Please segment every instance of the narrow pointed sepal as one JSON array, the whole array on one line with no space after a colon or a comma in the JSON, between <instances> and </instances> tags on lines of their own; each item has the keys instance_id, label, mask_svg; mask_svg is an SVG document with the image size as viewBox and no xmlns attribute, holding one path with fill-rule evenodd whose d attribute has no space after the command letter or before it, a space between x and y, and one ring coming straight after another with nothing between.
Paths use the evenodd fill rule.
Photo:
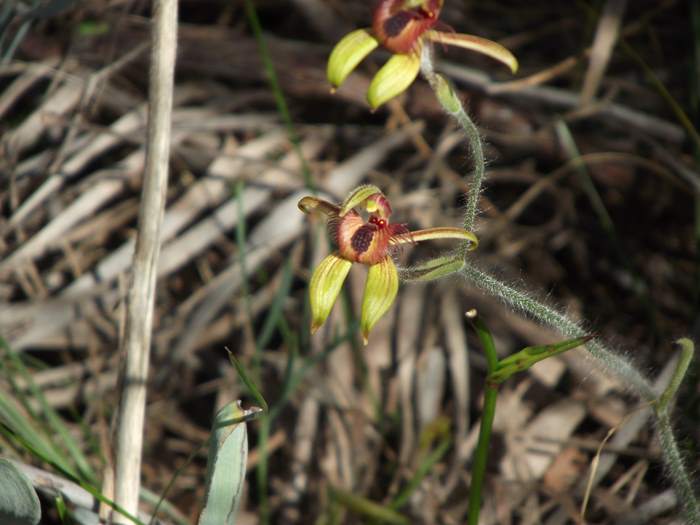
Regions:
<instances>
[{"instance_id":1,"label":"narrow pointed sepal","mask_svg":"<svg viewBox=\"0 0 700 525\"><path fill-rule=\"evenodd\" d=\"M374 77L368 90L367 99L372 109L376 109L389 100L403 93L411 84L416 78L420 69L420 52L414 53L393 55Z\"/></svg>"},{"instance_id":2,"label":"narrow pointed sepal","mask_svg":"<svg viewBox=\"0 0 700 525\"><path fill-rule=\"evenodd\" d=\"M331 311L349 271L353 263L345 259L334 253L324 258L313 273L309 287L312 322L311 333L313 333L321 327L326 320Z\"/></svg>"},{"instance_id":3,"label":"narrow pointed sepal","mask_svg":"<svg viewBox=\"0 0 700 525\"><path fill-rule=\"evenodd\" d=\"M395 265L391 257L387 256L380 262L369 267L363 300L361 318L361 328L364 344L367 344L370 331L373 327L392 305L397 295L399 283L398 273Z\"/></svg>"},{"instance_id":4,"label":"narrow pointed sepal","mask_svg":"<svg viewBox=\"0 0 700 525\"><path fill-rule=\"evenodd\" d=\"M512 73L516 73L518 69L518 62L514 55L505 47L497 43L487 39L471 35L449 32L430 30L425 34L428 39L432 41L447 45L459 47L475 51L491 57L501 62L510 68Z\"/></svg>"},{"instance_id":5,"label":"narrow pointed sepal","mask_svg":"<svg viewBox=\"0 0 700 525\"><path fill-rule=\"evenodd\" d=\"M340 40L331 53L327 65L327 77L332 86L335 88L341 85L347 77L367 55L379 45L377 40L365 29L358 29L348 34Z\"/></svg>"},{"instance_id":6,"label":"narrow pointed sepal","mask_svg":"<svg viewBox=\"0 0 700 525\"><path fill-rule=\"evenodd\" d=\"M428 240L449 239L461 240L465 241L467 251L474 251L478 246L479 240L474 233L461 228L447 227L437 227L433 228L425 229L410 232L406 235L398 235L391 238L391 243L395 245L420 242Z\"/></svg>"}]
</instances>

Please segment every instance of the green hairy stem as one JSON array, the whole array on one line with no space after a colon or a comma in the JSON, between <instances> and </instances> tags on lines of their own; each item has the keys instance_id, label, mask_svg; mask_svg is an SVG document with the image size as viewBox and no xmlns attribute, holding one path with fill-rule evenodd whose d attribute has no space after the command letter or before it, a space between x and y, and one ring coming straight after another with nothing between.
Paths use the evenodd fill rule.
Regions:
<instances>
[{"instance_id":1,"label":"green hairy stem","mask_svg":"<svg viewBox=\"0 0 700 525\"><path fill-rule=\"evenodd\" d=\"M659 439L664 460L688 523L700 523L700 507L693 490L691 481L674 436L669 416L669 407L684 376L693 353L693 343L686 339L678 341L682 351L681 359L671 384L661 396L657 395L650 382L628 359L612 350L599 340L594 339L585 344L588 351L604 370L620 378L626 386L642 400L653 405ZM477 128L468 115L459 97L449 82L434 70L430 46L424 46L421 58L421 68L423 75L429 83L444 111L458 123L465 134L473 164L473 172L468 193L463 225L466 230L473 231L478 209L478 202L485 173L485 163L481 138ZM497 297L514 310L531 317L569 337L583 337L587 334L581 325L555 309L537 300L528 294L504 283L473 266L470 261L465 260L465 264L448 269L460 274L475 286L489 294ZM485 454L488 444L484 443L480 450ZM478 519L478 511L474 511L471 519ZM459 254L463 259L466 255L466 249Z\"/></svg>"}]
</instances>

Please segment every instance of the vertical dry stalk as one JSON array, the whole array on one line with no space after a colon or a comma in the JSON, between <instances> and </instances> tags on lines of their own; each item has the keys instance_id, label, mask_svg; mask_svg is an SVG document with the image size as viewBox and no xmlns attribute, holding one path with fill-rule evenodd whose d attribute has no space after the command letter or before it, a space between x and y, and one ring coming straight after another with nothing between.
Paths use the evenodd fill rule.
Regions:
<instances>
[{"instance_id":1,"label":"vertical dry stalk","mask_svg":"<svg viewBox=\"0 0 700 525\"><path fill-rule=\"evenodd\" d=\"M164 210L168 173L173 88L177 27L177 0L155 0L154 5L154 21L152 31L152 44L149 97L149 115L146 160L137 238L134 257L131 283L128 295L126 328L122 348L126 356L117 432L115 502L132 515L136 516L138 509L143 432L156 274L160 243L160 230ZM125 516L117 515L115 523L130 523Z\"/></svg>"},{"instance_id":2,"label":"vertical dry stalk","mask_svg":"<svg viewBox=\"0 0 700 525\"><path fill-rule=\"evenodd\" d=\"M626 6L626 0L607 0L600 18L590 56L590 63L585 78L579 102L582 106L592 102L603 78L604 72L608 65L619 34Z\"/></svg>"}]
</instances>

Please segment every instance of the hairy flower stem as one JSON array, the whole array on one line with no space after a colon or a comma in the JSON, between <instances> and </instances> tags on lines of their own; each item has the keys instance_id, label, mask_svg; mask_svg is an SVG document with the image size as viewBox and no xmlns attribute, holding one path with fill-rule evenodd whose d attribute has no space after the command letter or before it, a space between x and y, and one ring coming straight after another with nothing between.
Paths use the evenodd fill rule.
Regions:
<instances>
[{"instance_id":1,"label":"hairy flower stem","mask_svg":"<svg viewBox=\"0 0 700 525\"><path fill-rule=\"evenodd\" d=\"M670 413L676 393L686 374L694 354L694 343L689 339L683 338L676 341L676 345L680 348L680 357L677 367L669 384L655 405L655 413L657 417L657 430L662 452L671 478L688 523L700 523L700 504L695 496L692 484L688 475L674 435L670 418Z\"/></svg>"},{"instance_id":2,"label":"hairy flower stem","mask_svg":"<svg viewBox=\"0 0 700 525\"><path fill-rule=\"evenodd\" d=\"M689 523L700 523L700 507L674 436L668 412L670 399L677 389L684 376L693 352L690 340L684 339L678 342L682 348L681 361L670 386L661 397L657 396L648 380L630 363L626 359L610 350L599 341L593 340L587 343L586 347L591 355L607 370L621 378L625 384L643 400L652 403L655 407L656 422L662 454L672 481ZM584 331L578 324L554 309L534 299L525 293L503 283L471 265L467 264L461 270L462 275L473 284L490 294L499 298L513 309L529 315L540 322L554 328L563 334L574 337L584 335Z\"/></svg>"},{"instance_id":3,"label":"hairy flower stem","mask_svg":"<svg viewBox=\"0 0 700 525\"><path fill-rule=\"evenodd\" d=\"M515 310L522 312L570 337L578 337L586 334L580 325L554 309L536 300L527 294L503 283L497 279L467 263L462 269L462 275L473 284L492 295L498 297ZM591 355L607 370L620 377L626 385L630 388L642 399L649 402L656 402L656 396L649 381L624 358L609 349L599 341L593 340L585 345Z\"/></svg>"},{"instance_id":4,"label":"hairy flower stem","mask_svg":"<svg viewBox=\"0 0 700 525\"><path fill-rule=\"evenodd\" d=\"M464 230L473 231L478 208L478 202L485 173L485 163L481 137L476 126L470 118L459 98L450 84L443 76L435 73L432 60L432 49L426 45L423 49L421 60L421 71L435 93L437 99L446 113L457 121L466 136L473 165L473 174L469 189L463 223Z\"/></svg>"},{"instance_id":5,"label":"hairy flower stem","mask_svg":"<svg viewBox=\"0 0 700 525\"><path fill-rule=\"evenodd\" d=\"M459 98L448 81L434 71L430 47L425 45L421 58L421 71L431 86L444 110L459 123L466 135L474 166L474 172L468 195L463 227L472 232L478 208L478 202L485 171L485 164L482 143L478 130L467 114ZM463 275L477 286L498 297L515 309L530 315L545 324L553 327L566 336L575 337L585 335L584 330L575 322L553 309L537 301L528 295L507 285L468 264L462 270ZM606 348L603 344L595 340L588 343L587 347L592 355L606 368L620 376L642 399L651 402L656 400L651 384L625 359Z\"/></svg>"},{"instance_id":6,"label":"hairy flower stem","mask_svg":"<svg viewBox=\"0 0 700 525\"><path fill-rule=\"evenodd\" d=\"M688 524L700 524L700 507L687 472L673 432L669 414L665 412L657 415L657 429L660 446L668 471L670 477L672 481L680 504L684 512Z\"/></svg>"},{"instance_id":7,"label":"hairy flower stem","mask_svg":"<svg viewBox=\"0 0 700 525\"><path fill-rule=\"evenodd\" d=\"M659 397L654 391L651 384L627 359L611 350L595 338L587 343L586 347L593 358L597 360L605 370L619 377L625 385L641 399L654 405L662 454L688 522L700 524L700 507L677 445L670 422L668 408L692 358L692 342L681 339L682 353L681 364L670 387ZM467 196L467 201L463 224L465 230L473 231L478 208L478 202L485 173L485 164L481 137L475 125L469 117L459 97L449 82L434 70L431 47L425 45L421 57L421 71L433 90L444 111L458 122L466 136L473 165L473 175ZM513 309L529 316L569 337L579 337L587 334L579 324L553 308L481 271L465 261L458 271L470 282L486 292L499 298ZM488 443L497 393L492 384L486 386L484 413L474 462L472 485L469 501L469 525L476 524L478 520L481 495L481 489L488 451ZM463 260L467 250L462 250L459 255Z\"/></svg>"}]
</instances>

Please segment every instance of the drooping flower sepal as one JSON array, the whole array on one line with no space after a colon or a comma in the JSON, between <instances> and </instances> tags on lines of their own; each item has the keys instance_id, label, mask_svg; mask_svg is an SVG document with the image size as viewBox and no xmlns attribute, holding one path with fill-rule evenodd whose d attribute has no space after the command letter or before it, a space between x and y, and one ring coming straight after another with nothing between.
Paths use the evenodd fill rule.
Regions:
<instances>
[{"instance_id":1,"label":"drooping flower sepal","mask_svg":"<svg viewBox=\"0 0 700 525\"><path fill-rule=\"evenodd\" d=\"M398 291L399 281L398 273L394 263L390 256L386 256L382 261L377 264L370 266L365 287L361 316L361 328L363 340L365 345L367 344L370 331L379 320L388 310L394 302Z\"/></svg>"},{"instance_id":2,"label":"drooping flower sepal","mask_svg":"<svg viewBox=\"0 0 700 525\"><path fill-rule=\"evenodd\" d=\"M315 333L326 320L331 311L344 282L353 263L345 259L334 253L323 259L313 273L309 287L309 292L312 322L311 327L311 334Z\"/></svg>"},{"instance_id":3,"label":"drooping flower sepal","mask_svg":"<svg viewBox=\"0 0 700 525\"><path fill-rule=\"evenodd\" d=\"M359 29L349 33L339 41L332 51L327 64L327 77L334 89L341 85L347 77L367 55L377 47L380 43L365 29Z\"/></svg>"},{"instance_id":4,"label":"drooping flower sepal","mask_svg":"<svg viewBox=\"0 0 700 525\"><path fill-rule=\"evenodd\" d=\"M410 54L397 54L392 56L373 78L367 93L367 101L372 109L376 109L381 105L404 92L413 82L417 77L420 70L420 55L416 53Z\"/></svg>"}]
</instances>

